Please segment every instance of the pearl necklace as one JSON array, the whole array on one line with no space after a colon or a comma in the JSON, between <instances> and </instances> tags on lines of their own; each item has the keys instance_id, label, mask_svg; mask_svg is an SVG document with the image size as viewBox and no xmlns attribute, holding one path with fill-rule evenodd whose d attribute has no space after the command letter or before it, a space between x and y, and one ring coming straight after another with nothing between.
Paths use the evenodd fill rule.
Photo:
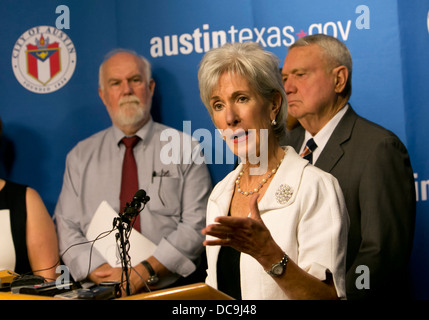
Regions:
<instances>
[{"instance_id":1,"label":"pearl necklace","mask_svg":"<svg viewBox=\"0 0 429 320\"><path fill-rule=\"evenodd\" d=\"M241 170L235 182L236 183L237 191L243 195L246 196L251 195L258 192L272 176L276 173L284 158L284 156L277 165L276 168L272 169L265 178L263 178L261 182L258 185L258 187L253 189L253 191L245 191L241 190L240 185L240 180L244 173L244 169ZM287 149L285 150L285 154L286 156Z\"/></svg>"}]
</instances>

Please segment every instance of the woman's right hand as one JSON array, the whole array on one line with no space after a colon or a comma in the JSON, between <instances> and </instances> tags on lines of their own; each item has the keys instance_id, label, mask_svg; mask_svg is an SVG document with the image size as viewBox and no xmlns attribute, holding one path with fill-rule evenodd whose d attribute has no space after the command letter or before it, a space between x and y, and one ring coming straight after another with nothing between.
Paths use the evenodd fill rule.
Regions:
<instances>
[{"instance_id":1,"label":"woman's right hand","mask_svg":"<svg viewBox=\"0 0 429 320\"><path fill-rule=\"evenodd\" d=\"M218 239L204 241L204 245L216 245L229 246L241 252L248 254L256 259L264 268L269 269L272 265L283 257L283 252L273 239L270 232L264 223L260 215L257 202L259 194L253 194L249 199L250 216L245 218L240 217L222 216L215 218L215 224L211 224L201 231L203 234L212 236Z\"/></svg>"}]
</instances>

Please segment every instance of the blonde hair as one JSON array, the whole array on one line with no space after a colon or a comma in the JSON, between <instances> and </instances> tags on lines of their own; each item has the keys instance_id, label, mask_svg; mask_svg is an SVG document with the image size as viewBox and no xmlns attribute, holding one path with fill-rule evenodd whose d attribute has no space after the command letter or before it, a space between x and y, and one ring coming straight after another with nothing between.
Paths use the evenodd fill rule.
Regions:
<instances>
[{"instance_id":1,"label":"blonde hair","mask_svg":"<svg viewBox=\"0 0 429 320\"><path fill-rule=\"evenodd\" d=\"M199 86L201 99L212 117L213 111L210 105L210 98L214 89L218 84L220 76L226 72L231 72L237 74L246 78L250 85L265 99L270 100L278 93L280 93L282 100L280 108L275 120L278 123L272 127L277 138L281 137L285 131L285 122L287 110L287 102L279 68L279 59L273 54L265 50L258 44L254 42L239 43L226 43L222 47L213 49L207 52L201 61L198 73Z\"/></svg>"}]
</instances>

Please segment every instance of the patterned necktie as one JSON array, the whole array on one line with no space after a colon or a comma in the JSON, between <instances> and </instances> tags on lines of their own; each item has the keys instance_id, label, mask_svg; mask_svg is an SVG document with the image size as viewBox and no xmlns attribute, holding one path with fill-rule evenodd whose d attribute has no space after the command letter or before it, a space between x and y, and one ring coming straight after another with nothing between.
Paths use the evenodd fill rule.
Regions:
<instances>
[{"instance_id":1,"label":"patterned necktie","mask_svg":"<svg viewBox=\"0 0 429 320\"><path fill-rule=\"evenodd\" d=\"M125 137L120 141L125 145L126 149L124 156L122 170L121 188L120 197L120 212L123 212L127 202L129 203L133 200L134 195L138 190L138 182L137 167L136 162L133 151L134 147L140 139L140 138L136 136L130 137ZM133 223L133 227L140 232L140 218L138 214Z\"/></svg>"},{"instance_id":2,"label":"patterned necktie","mask_svg":"<svg viewBox=\"0 0 429 320\"><path fill-rule=\"evenodd\" d=\"M317 148L317 144L314 142L313 138L310 138L307 142L304 150L301 154L300 156L307 160L312 164L313 157L313 153L316 148Z\"/></svg>"}]
</instances>

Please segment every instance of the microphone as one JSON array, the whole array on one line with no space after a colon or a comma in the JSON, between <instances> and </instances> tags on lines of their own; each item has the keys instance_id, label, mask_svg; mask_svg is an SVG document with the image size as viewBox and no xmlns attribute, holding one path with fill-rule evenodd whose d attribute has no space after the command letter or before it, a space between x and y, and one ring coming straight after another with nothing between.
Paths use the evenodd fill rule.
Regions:
<instances>
[{"instance_id":1,"label":"microphone","mask_svg":"<svg viewBox=\"0 0 429 320\"><path fill-rule=\"evenodd\" d=\"M131 202L132 203L127 203L123 213L122 217L127 219L130 221L139 214L141 206L146 204L150 199L150 198L143 189L139 189L135 194Z\"/></svg>"},{"instance_id":2,"label":"microphone","mask_svg":"<svg viewBox=\"0 0 429 320\"><path fill-rule=\"evenodd\" d=\"M141 204L142 203L146 204L150 199L150 197L146 194L145 190L141 189L136 192L130 205L136 207L137 205L140 206Z\"/></svg>"}]
</instances>

